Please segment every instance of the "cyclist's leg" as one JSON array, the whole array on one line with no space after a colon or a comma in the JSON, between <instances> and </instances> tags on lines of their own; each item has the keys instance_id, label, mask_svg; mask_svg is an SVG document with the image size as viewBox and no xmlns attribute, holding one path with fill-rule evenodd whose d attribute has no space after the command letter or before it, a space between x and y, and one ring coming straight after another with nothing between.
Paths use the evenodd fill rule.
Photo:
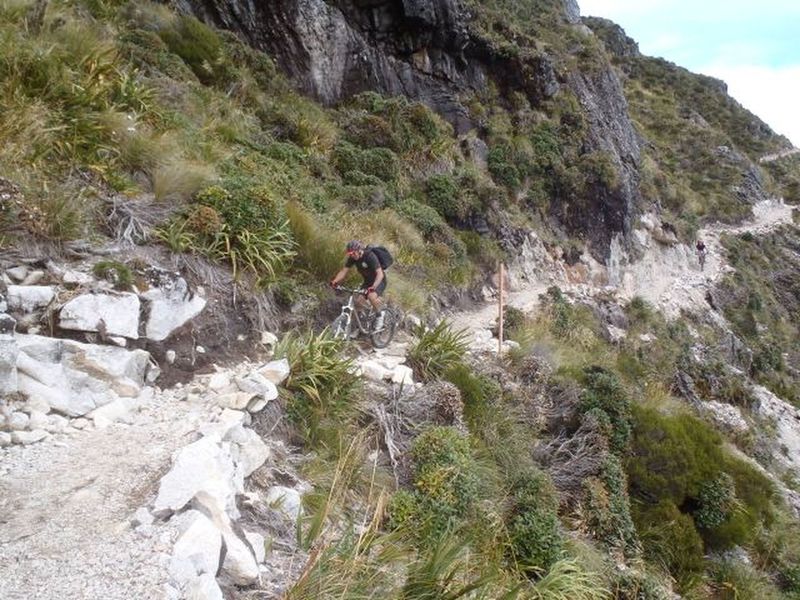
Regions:
<instances>
[{"instance_id":1,"label":"cyclist's leg","mask_svg":"<svg viewBox=\"0 0 800 600\"><path fill-rule=\"evenodd\" d=\"M383 308L383 302L379 296L382 296L385 290L387 285L387 280L385 276L379 285L373 293L368 294L367 298L372 306L376 312L380 312Z\"/></svg>"}]
</instances>

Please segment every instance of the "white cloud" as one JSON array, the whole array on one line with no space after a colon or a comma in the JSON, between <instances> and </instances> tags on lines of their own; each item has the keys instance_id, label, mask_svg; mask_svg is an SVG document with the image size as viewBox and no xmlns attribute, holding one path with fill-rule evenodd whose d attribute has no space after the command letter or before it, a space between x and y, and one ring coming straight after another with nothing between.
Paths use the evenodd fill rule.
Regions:
<instances>
[{"instance_id":1,"label":"white cloud","mask_svg":"<svg viewBox=\"0 0 800 600\"><path fill-rule=\"evenodd\" d=\"M729 93L746 108L764 120L773 130L789 138L795 146L800 146L800 118L798 114L797 104L800 97L800 64L784 67L773 67L746 65L715 64L704 67L698 71L724 80L728 85Z\"/></svg>"}]
</instances>

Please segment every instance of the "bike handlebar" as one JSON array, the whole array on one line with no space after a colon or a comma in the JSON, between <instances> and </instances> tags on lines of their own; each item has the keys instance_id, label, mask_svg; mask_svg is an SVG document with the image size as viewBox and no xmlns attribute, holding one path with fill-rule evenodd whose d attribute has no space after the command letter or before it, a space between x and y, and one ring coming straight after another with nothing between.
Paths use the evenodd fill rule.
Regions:
<instances>
[{"instance_id":1,"label":"bike handlebar","mask_svg":"<svg viewBox=\"0 0 800 600\"><path fill-rule=\"evenodd\" d=\"M340 291L352 294L358 294L367 295L367 289L355 288L349 288L339 285L332 287L336 291Z\"/></svg>"}]
</instances>

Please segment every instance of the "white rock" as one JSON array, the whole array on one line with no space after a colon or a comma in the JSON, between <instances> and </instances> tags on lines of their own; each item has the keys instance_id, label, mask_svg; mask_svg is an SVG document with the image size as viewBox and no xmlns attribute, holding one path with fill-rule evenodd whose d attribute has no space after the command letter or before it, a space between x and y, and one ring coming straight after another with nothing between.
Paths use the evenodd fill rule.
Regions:
<instances>
[{"instance_id":1,"label":"white rock","mask_svg":"<svg viewBox=\"0 0 800 600\"><path fill-rule=\"evenodd\" d=\"M220 406L224 408L228 408L236 410L243 410L247 409L250 402L254 395L249 392L234 392L227 394L223 394L217 397L217 401Z\"/></svg>"},{"instance_id":2,"label":"white rock","mask_svg":"<svg viewBox=\"0 0 800 600\"><path fill-rule=\"evenodd\" d=\"M52 433L61 433L67 430L70 424L69 419L57 414L52 414L48 416L48 423L46 427L43 428Z\"/></svg>"},{"instance_id":3,"label":"white rock","mask_svg":"<svg viewBox=\"0 0 800 600\"><path fill-rule=\"evenodd\" d=\"M30 419L27 415L21 412L12 412L7 419L7 426L9 430L16 431L20 431L28 429Z\"/></svg>"},{"instance_id":4,"label":"white rock","mask_svg":"<svg viewBox=\"0 0 800 600\"><path fill-rule=\"evenodd\" d=\"M32 430L38 429L47 430L50 424L50 422L47 414L41 411L31 411L28 428Z\"/></svg>"},{"instance_id":5,"label":"white rock","mask_svg":"<svg viewBox=\"0 0 800 600\"><path fill-rule=\"evenodd\" d=\"M392 382L396 384L409 385L414 383L413 375L414 375L413 371L410 367L403 365L398 365L394 370L392 374Z\"/></svg>"},{"instance_id":6,"label":"white rock","mask_svg":"<svg viewBox=\"0 0 800 600\"><path fill-rule=\"evenodd\" d=\"M92 276L82 272L73 270L68 270L63 273L62 278L62 282L64 285L69 287L81 285L89 285L93 280Z\"/></svg>"},{"instance_id":7,"label":"white rock","mask_svg":"<svg viewBox=\"0 0 800 600\"><path fill-rule=\"evenodd\" d=\"M168 338L174 331L199 314L205 308L206 300L197 294L192 293L186 281L182 278L177 278L161 287L152 288L142 295L150 304L149 317L146 326L146 338L156 341L162 341Z\"/></svg>"},{"instance_id":8,"label":"white rock","mask_svg":"<svg viewBox=\"0 0 800 600\"><path fill-rule=\"evenodd\" d=\"M2 448L8 446L12 443L12 437L10 433L0 431L0 448Z\"/></svg>"},{"instance_id":9,"label":"white rock","mask_svg":"<svg viewBox=\"0 0 800 600\"><path fill-rule=\"evenodd\" d=\"M24 313L31 313L50 304L55 296L55 288L52 286L29 286L13 285L7 287L7 295L8 309L12 311L18 311Z\"/></svg>"},{"instance_id":10,"label":"white rock","mask_svg":"<svg viewBox=\"0 0 800 600\"><path fill-rule=\"evenodd\" d=\"M256 560L259 564L264 562L266 555L265 539L264 536L256 532L252 532L245 530L243 530L244 535L254 552Z\"/></svg>"},{"instance_id":11,"label":"white rock","mask_svg":"<svg viewBox=\"0 0 800 600\"><path fill-rule=\"evenodd\" d=\"M80 430L84 429L89 425L89 421L84 418L77 418L70 421L70 425L76 429Z\"/></svg>"},{"instance_id":12,"label":"white rock","mask_svg":"<svg viewBox=\"0 0 800 600\"><path fill-rule=\"evenodd\" d=\"M219 569L222 549L222 534L214 523L200 511L193 510L187 512L184 518L188 520L189 525L176 541L170 562L170 573L175 580L184 586L203 574L215 575Z\"/></svg>"},{"instance_id":13,"label":"white rock","mask_svg":"<svg viewBox=\"0 0 800 600\"><path fill-rule=\"evenodd\" d=\"M0 397L18 392L18 380L17 363L19 350L14 331L17 322L7 314L0 314Z\"/></svg>"},{"instance_id":14,"label":"white rock","mask_svg":"<svg viewBox=\"0 0 800 600\"><path fill-rule=\"evenodd\" d=\"M149 526L154 522L154 518L151 514L146 507L140 507L134 514L131 520L131 526L135 528L142 526Z\"/></svg>"},{"instance_id":15,"label":"white rock","mask_svg":"<svg viewBox=\"0 0 800 600\"><path fill-rule=\"evenodd\" d=\"M19 391L25 395L40 408L43 402L53 409L68 416L81 416L113 400L118 396L137 397L142 389L150 360L149 354L142 350L130 351L116 347L85 344L68 340L26 335L17 335L19 350L17 362Z\"/></svg>"},{"instance_id":16,"label":"white rock","mask_svg":"<svg viewBox=\"0 0 800 600\"><path fill-rule=\"evenodd\" d=\"M224 600L222 592L213 574L205 573L193 580L187 587L185 593L186 600Z\"/></svg>"},{"instance_id":17,"label":"white rock","mask_svg":"<svg viewBox=\"0 0 800 600\"><path fill-rule=\"evenodd\" d=\"M259 412L267 406L268 402L267 400L260 396L256 396L250 400L247 406L247 411L254 414Z\"/></svg>"},{"instance_id":18,"label":"white rock","mask_svg":"<svg viewBox=\"0 0 800 600\"><path fill-rule=\"evenodd\" d=\"M247 375L236 379L236 383L241 391L259 395L265 400L269 402L278 398L278 391L275 384L257 371L254 371Z\"/></svg>"},{"instance_id":19,"label":"white rock","mask_svg":"<svg viewBox=\"0 0 800 600\"><path fill-rule=\"evenodd\" d=\"M389 379L393 373L382 366L375 361L367 360L360 364L362 375L368 379L375 381L382 381L385 379Z\"/></svg>"},{"instance_id":20,"label":"white rock","mask_svg":"<svg viewBox=\"0 0 800 600\"><path fill-rule=\"evenodd\" d=\"M205 349L202 345L197 345L195 349L198 354L205 354L206 350Z\"/></svg>"},{"instance_id":21,"label":"white rock","mask_svg":"<svg viewBox=\"0 0 800 600\"><path fill-rule=\"evenodd\" d=\"M11 433L12 442L18 444L26 445L38 442L49 436L48 432L41 430L36 430L32 431L15 431Z\"/></svg>"},{"instance_id":22,"label":"white rock","mask_svg":"<svg viewBox=\"0 0 800 600\"><path fill-rule=\"evenodd\" d=\"M260 341L262 345L268 346L269 348L274 349L278 342L278 338L272 333L267 331L262 331Z\"/></svg>"},{"instance_id":23,"label":"white rock","mask_svg":"<svg viewBox=\"0 0 800 600\"><path fill-rule=\"evenodd\" d=\"M259 570L256 558L248 543L237 535L232 526L229 513L222 509L217 500L206 493L201 491L195 499L196 506L203 508L204 512L210 516L212 522L222 534L225 543L226 551L222 568L223 572L238 585L249 585L256 582L259 577Z\"/></svg>"},{"instance_id":24,"label":"white rock","mask_svg":"<svg viewBox=\"0 0 800 600\"><path fill-rule=\"evenodd\" d=\"M289 488L284 486L273 486L267 491L265 501L272 507L278 510L292 522L296 522L302 513L302 501L300 493L293 488Z\"/></svg>"},{"instance_id":25,"label":"white rock","mask_svg":"<svg viewBox=\"0 0 800 600\"><path fill-rule=\"evenodd\" d=\"M242 430L250 421L249 415L244 411L228 409L224 409L216 422L207 423L200 428L200 433L205 436L212 435L218 436L222 440L227 441L231 440L232 432Z\"/></svg>"},{"instance_id":26,"label":"white rock","mask_svg":"<svg viewBox=\"0 0 800 600\"><path fill-rule=\"evenodd\" d=\"M264 464L271 455L270 450L257 433L251 429L242 428L241 431L236 432L235 437L231 437L238 447L238 462L243 472L244 477L247 477Z\"/></svg>"},{"instance_id":27,"label":"white rock","mask_svg":"<svg viewBox=\"0 0 800 600\"><path fill-rule=\"evenodd\" d=\"M106 293L88 293L76 297L63 306L59 315L59 326L64 329L93 332L104 331L106 335L120 336L132 339L138 339L140 304L139 297L131 293L120 293L116 294Z\"/></svg>"},{"instance_id":28,"label":"white rock","mask_svg":"<svg viewBox=\"0 0 800 600\"><path fill-rule=\"evenodd\" d=\"M176 353L175 351L170 349L166 351L165 355L165 359L168 364L173 364L175 361L176 357Z\"/></svg>"},{"instance_id":29,"label":"white rock","mask_svg":"<svg viewBox=\"0 0 800 600\"><path fill-rule=\"evenodd\" d=\"M45 276L45 272L41 270L34 270L29 273L24 279L21 283L22 286L34 286L40 283Z\"/></svg>"},{"instance_id":30,"label":"white rock","mask_svg":"<svg viewBox=\"0 0 800 600\"><path fill-rule=\"evenodd\" d=\"M282 384L287 379L290 374L291 370L288 360L285 358L281 358L283 359L272 361L258 369L258 373L262 375L276 386Z\"/></svg>"},{"instance_id":31,"label":"white rock","mask_svg":"<svg viewBox=\"0 0 800 600\"><path fill-rule=\"evenodd\" d=\"M111 423L117 422L121 422L129 424L133 424L134 414L138 409L140 405L138 398L119 398L94 410L87 414L87 417L93 419L96 428L100 429Z\"/></svg>"},{"instance_id":32,"label":"white rock","mask_svg":"<svg viewBox=\"0 0 800 600\"><path fill-rule=\"evenodd\" d=\"M209 389L219 392L231 386L231 374L227 371L222 371L213 374L209 379L207 385Z\"/></svg>"},{"instance_id":33,"label":"white rock","mask_svg":"<svg viewBox=\"0 0 800 600\"><path fill-rule=\"evenodd\" d=\"M11 268L5 270L5 272L12 280L16 282L20 282L24 280L27 276L29 272L29 268L24 265L21 265Z\"/></svg>"},{"instance_id":34,"label":"white rock","mask_svg":"<svg viewBox=\"0 0 800 600\"><path fill-rule=\"evenodd\" d=\"M179 451L169 472L161 479L158 494L153 506L154 513L159 515L180 510L200 492L205 492L210 496L234 518L239 517L234 497L243 490L243 478L234 466L229 442L223 442L219 434L211 433Z\"/></svg>"}]
</instances>

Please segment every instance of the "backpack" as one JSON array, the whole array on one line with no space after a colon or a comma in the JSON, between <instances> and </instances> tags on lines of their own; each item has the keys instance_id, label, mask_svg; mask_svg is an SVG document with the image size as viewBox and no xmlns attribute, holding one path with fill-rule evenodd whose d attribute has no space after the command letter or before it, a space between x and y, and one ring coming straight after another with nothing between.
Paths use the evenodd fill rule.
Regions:
<instances>
[{"instance_id":1,"label":"backpack","mask_svg":"<svg viewBox=\"0 0 800 600\"><path fill-rule=\"evenodd\" d=\"M388 269L393 263L394 259L388 249L382 246L368 246L367 249L373 252L378 259L381 267L384 270Z\"/></svg>"}]
</instances>

